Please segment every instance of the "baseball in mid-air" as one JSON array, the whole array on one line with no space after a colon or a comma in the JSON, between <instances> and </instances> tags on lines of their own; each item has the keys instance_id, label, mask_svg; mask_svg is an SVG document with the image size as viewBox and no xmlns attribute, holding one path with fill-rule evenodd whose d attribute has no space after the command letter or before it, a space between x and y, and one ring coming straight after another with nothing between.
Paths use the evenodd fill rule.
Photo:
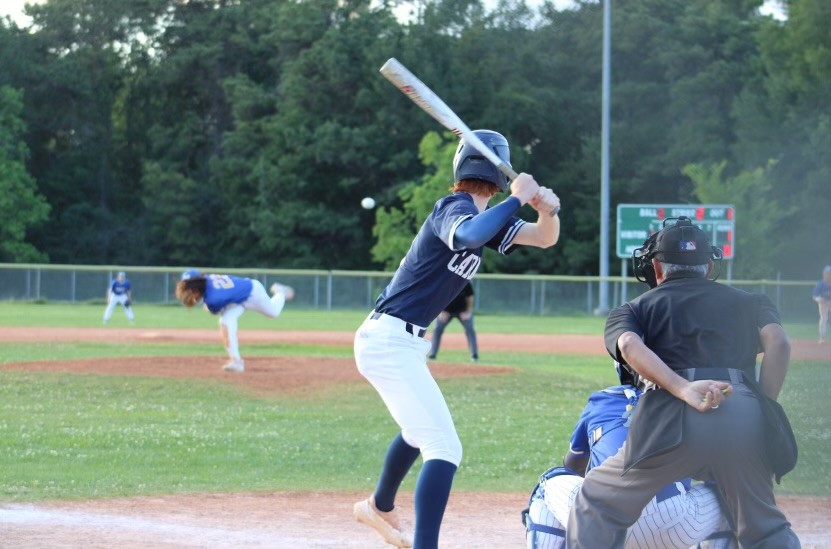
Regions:
<instances>
[{"instance_id":1,"label":"baseball in mid-air","mask_svg":"<svg viewBox=\"0 0 831 549\"><path fill-rule=\"evenodd\" d=\"M376 203L374 199L370 197L366 197L361 200L361 206L365 209L371 209L375 207Z\"/></svg>"}]
</instances>

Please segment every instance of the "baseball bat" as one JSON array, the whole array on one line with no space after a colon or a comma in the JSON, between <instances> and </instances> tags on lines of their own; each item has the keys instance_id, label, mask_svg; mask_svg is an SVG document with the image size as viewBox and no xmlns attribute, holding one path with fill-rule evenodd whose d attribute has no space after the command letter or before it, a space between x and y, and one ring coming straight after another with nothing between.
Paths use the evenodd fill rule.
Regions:
<instances>
[{"instance_id":1,"label":"baseball bat","mask_svg":"<svg viewBox=\"0 0 831 549\"><path fill-rule=\"evenodd\" d=\"M518 177L517 173L493 151L482 142L451 108L417 77L395 58L391 58L381 67L380 72L423 110L445 127L463 139L477 150L501 172L512 181ZM558 213L559 208L555 208L551 213L552 217Z\"/></svg>"}]
</instances>

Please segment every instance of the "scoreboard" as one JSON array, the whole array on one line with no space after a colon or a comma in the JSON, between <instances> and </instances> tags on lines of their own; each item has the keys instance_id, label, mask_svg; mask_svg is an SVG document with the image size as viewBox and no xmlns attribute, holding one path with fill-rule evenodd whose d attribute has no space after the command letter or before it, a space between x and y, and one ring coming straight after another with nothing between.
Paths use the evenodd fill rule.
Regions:
<instances>
[{"instance_id":1,"label":"scoreboard","mask_svg":"<svg viewBox=\"0 0 831 549\"><path fill-rule=\"evenodd\" d=\"M617 256L622 259L631 258L634 250L641 247L648 237L662 228L664 219L682 216L689 217L695 225L708 234L711 244L722 249L725 259L733 259L735 250L734 240L735 218L735 209L733 205L650 204L618 204L617 209Z\"/></svg>"}]
</instances>

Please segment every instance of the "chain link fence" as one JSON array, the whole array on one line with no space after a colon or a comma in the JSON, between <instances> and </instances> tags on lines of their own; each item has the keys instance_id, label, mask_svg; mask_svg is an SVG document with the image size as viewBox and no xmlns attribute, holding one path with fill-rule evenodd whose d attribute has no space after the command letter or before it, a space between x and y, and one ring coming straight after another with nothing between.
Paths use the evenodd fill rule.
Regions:
<instances>
[{"instance_id":1,"label":"chain link fence","mask_svg":"<svg viewBox=\"0 0 831 549\"><path fill-rule=\"evenodd\" d=\"M18 264L0 264L0 300L85 302L104 301L109 284L119 271L125 271L131 283L135 301L148 303L175 303L175 287L185 267L105 266ZM607 282L612 306L633 298L648 288L633 278L620 277L478 274L473 280L477 312L490 314L570 315L593 314L597 308L600 283ZM202 268L206 272L215 272L257 278L267 288L276 281L293 286L296 292L294 306L315 309L371 309L377 297L392 278L393 272L369 271L352 271ZM817 313L811 294L815 281L732 280L727 283L743 289L767 294L778 307L784 320L796 322L815 321Z\"/></svg>"}]
</instances>

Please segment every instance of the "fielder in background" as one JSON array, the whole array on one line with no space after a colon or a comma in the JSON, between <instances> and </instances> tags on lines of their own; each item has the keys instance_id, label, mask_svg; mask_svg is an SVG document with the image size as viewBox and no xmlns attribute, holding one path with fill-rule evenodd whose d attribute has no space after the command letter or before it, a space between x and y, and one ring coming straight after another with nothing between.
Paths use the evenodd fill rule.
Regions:
<instances>
[{"instance_id":1,"label":"fielder in background","mask_svg":"<svg viewBox=\"0 0 831 549\"><path fill-rule=\"evenodd\" d=\"M111 281L107 289L106 296L106 301L107 305L103 317L103 324L107 324L111 317L116 306L120 304L124 307L125 314L130 323L133 324L135 320L132 308L132 297L131 284L124 271L117 272L116 278Z\"/></svg>"},{"instance_id":2,"label":"fielder in background","mask_svg":"<svg viewBox=\"0 0 831 549\"><path fill-rule=\"evenodd\" d=\"M539 186L532 176L522 173L512 183L478 152L462 141L457 149L453 163L455 183L449 195L439 199L420 229L389 285L380 294L372 311L356 332L354 350L358 370L376 389L402 431L391 441L373 496L354 505L354 518L374 528L388 543L400 547L435 549L438 545L440 528L456 470L462 458L462 446L443 395L427 366L427 355L432 345L424 337L427 327L478 271L484 245L507 255L520 245L548 248L558 241L560 230L559 217L549 215L561 202L550 189ZM401 524L395 511L395 500L400 484L420 454L424 461L415 488L415 529L413 537ZM502 135L488 130L476 130L476 134L502 159L509 163L509 144ZM514 215L525 204L530 204L538 213L536 223L528 223ZM489 200L498 192L510 190L510 196L494 207L488 207Z\"/></svg>"},{"instance_id":3,"label":"fielder in background","mask_svg":"<svg viewBox=\"0 0 831 549\"><path fill-rule=\"evenodd\" d=\"M247 310L253 310L273 319L281 315L285 302L294 299L294 291L291 287L275 283L270 287L273 296L269 297L263 285L257 279L217 274L203 274L192 268L183 274L176 287L176 296L184 306L190 308L202 302L207 310L214 315L219 315L219 325L225 347L231 360L222 369L231 372L244 372L244 362L239 352L238 331L238 318Z\"/></svg>"},{"instance_id":4,"label":"fielder in background","mask_svg":"<svg viewBox=\"0 0 831 549\"><path fill-rule=\"evenodd\" d=\"M816 283L812 296L814 301L818 304L819 312L819 343L823 343L827 342L827 329L830 313L831 315L831 265L826 265L822 272L822 279Z\"/></svg>"},{"instance_id":5,"label":"fielder in background","mask_svg":"<svg viewBox=\"0 0 831 549\"><path fill-rule=\"evenodd\" d=\"M561 549L565 547L565 525L586 472L618 452L627 437L628 420L641 394L641 390L632 385L632 376L618 366L618 372L622 383L591 394L571 436L570 448L563 460L563 466L551 468L543 474L538 485L532 493L527 513L523 513L528 549ZM701 547L725 549L735 547L726 519L721 510L717 495L711 487L703 483L692 484L690 477L666 484L649 502L635 524L628 529L624 548L629 549L683 549L695 546L709 539Z\"/></svg>"},{"instance_id":6,"label":"fielder in background","mask_svg":"<svg viewBox=\"0 0 831 549\"><path fill-rule=\"evenodd\" d=\"M789 362L790 344L775 307L767 296L743 291L710 279L722 251L710 244L708 236L685 217L679 217L674 225L665 220L664 227L633 252L635 274L652 288L609 313L604 331L607 350L615 360L639 375L647 386L634 411L626 441L620 451L588 472L575 500L566 528L567 547L598 548L624 548L628 528L635 523L650 500L669 482L686 476L714 482L730 525L741 547L790 549L801 545L774 499L772 460L765 443L770 431L764 413L762 398L776 399L783 385ZM760 383L756 383L756 358L759 351L764 354L760 369Z\"/></svg>"},{"instance_id":7,"label":"fielder in background","mask_svg":"<svg viewBox=\"0 0 831 549\"><path fill-rule=\"evenodd\" d=\"M435 359L439 350L442 336L447 325L453 318L457 318L464 328L472 361L479 362L478 349L473 315L474 301L474 291L472 285L469 281L457 296L441 311L436 319L431 341L431 348L428 358Z\"/></svg>"}]
</instances>

